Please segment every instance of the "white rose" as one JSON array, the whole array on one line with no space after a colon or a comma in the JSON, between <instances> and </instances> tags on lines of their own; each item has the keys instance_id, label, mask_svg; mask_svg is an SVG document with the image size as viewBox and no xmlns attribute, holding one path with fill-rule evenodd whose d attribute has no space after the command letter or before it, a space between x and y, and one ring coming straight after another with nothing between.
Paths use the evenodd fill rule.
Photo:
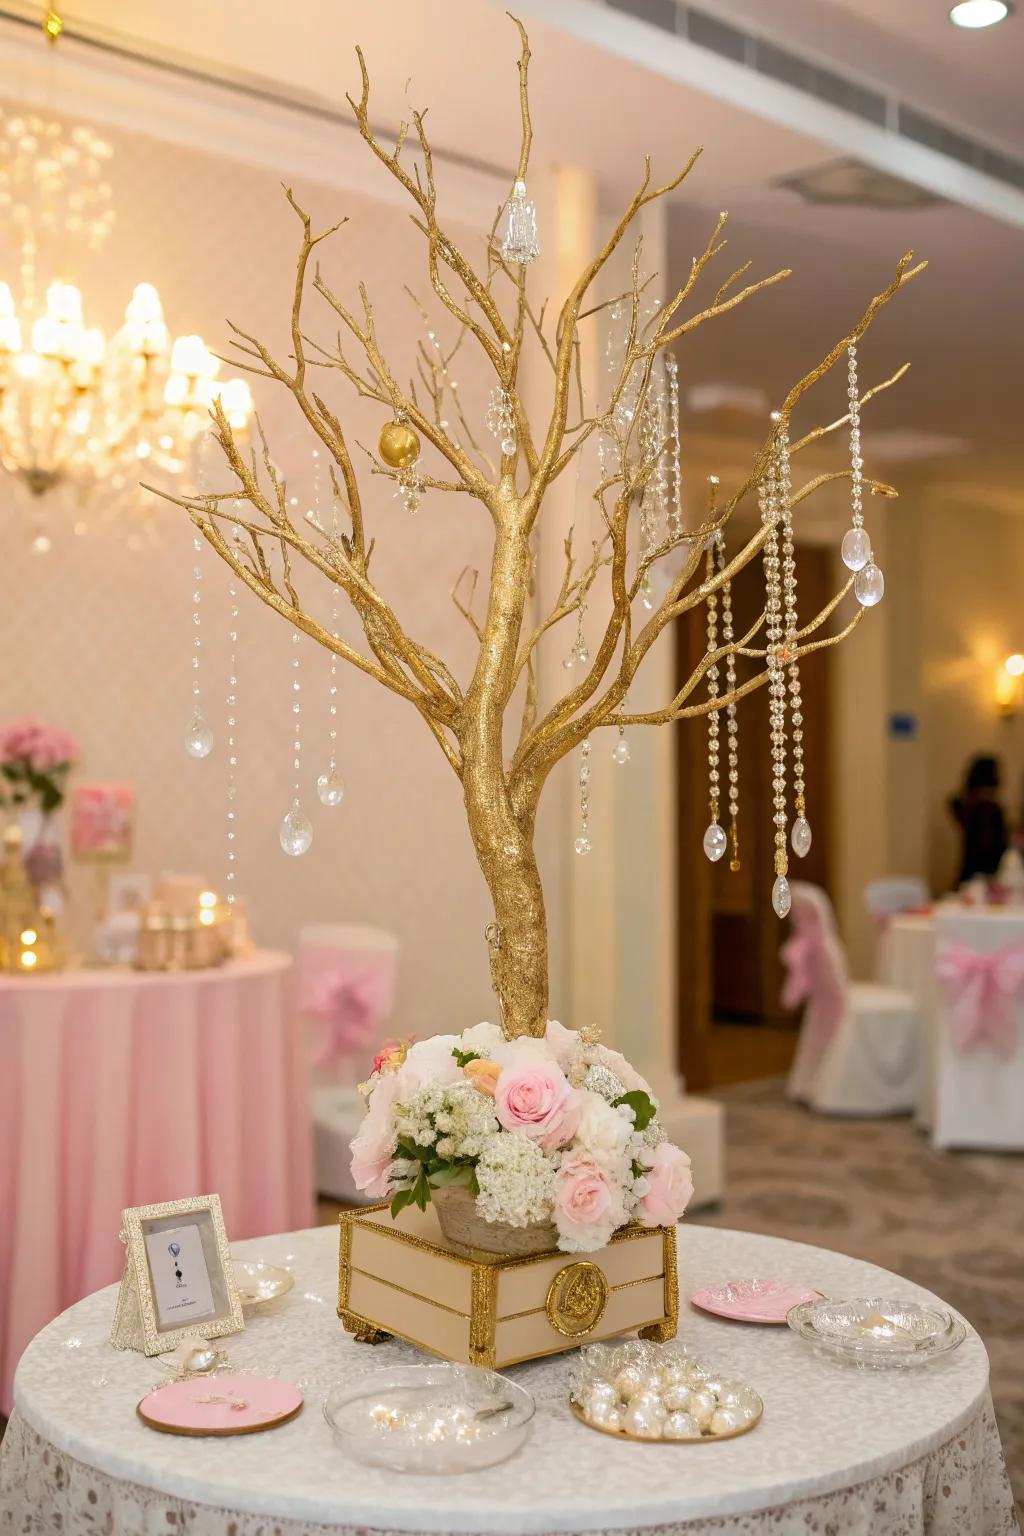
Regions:
<instances>
[{"instance_id":1,"label":"white rose","mask_svg":"<svg viewBox=\"0 0 1024 1536\"><path fill-rule=\"evenodd\" d=\"M594 1091L584 1091L583 1096L583 1107L574 1142L575 1146L584 1148L595 1161L606 1167L613 1166L621 1162L633 1131L631 1121Z\"/></svg>"},{"instance_id":2,"label":"white rose","mask_svg":"<svg viewBox=\"0 0 1024 1536\"><path fill-rule=\"evenodd\" d=\"M472 1050L490 1057L495 1049L505 1043L503 1034L499 1026L488 1022L481 1022L463 1032L458 1042L462 1050Z\"/></svg>"}]
</instances>

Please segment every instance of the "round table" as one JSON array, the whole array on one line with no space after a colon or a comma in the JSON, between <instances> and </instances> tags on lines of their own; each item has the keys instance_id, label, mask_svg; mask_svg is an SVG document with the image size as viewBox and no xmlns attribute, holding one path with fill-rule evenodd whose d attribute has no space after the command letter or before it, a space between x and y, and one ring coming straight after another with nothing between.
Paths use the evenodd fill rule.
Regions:
<instances>
[{"instance_id":1,"label":"round table","mask_svg":"<svg viewBox=\"0 0 1024 1536\"><path fill-rule=\"evenodd\" d=\"M302 1226L312 1218L311 1139L308 1080L303 1039L292 1005L290 956L266 950L202 972L146 973L123 969L73 970L31 977L0 977L0 1413L10 1411L12 1378L19 1355L38 1329L77 1299L119 1277L124 1259L118 1236L123 1208L216 1191L221 1196L228 1232L241 1237Z\"/></svg>"},{"instance_id":2,"label":"round table","mask_svg":"<svg viewBox=\"0 0 1024 1536\"><path fill-rule=\"evenodd\" d=\"M0 1454L0 1531L125 1536L171 1529L200 1536L323 1536L329 1532L481 1533L658 1532L691 1536L849 1532L891 1536L924 1531L950 1536L993 1536L1017 1529L989 1397L987 1353L974 1331L952 1356L917 1372L861 1373L820 1361L790 1330L729 1324L683 1308L680 1333L697 1357L753 1384L765 1399L764 1421L750 1435L714 1446L615 1443L575 1421L566 1404L572 1354L515 1367L511 1374L536 1397L538 1410L531 1438L516 1458L479 1474L448 1477L403 1476L356 1464L336 1446L320 1407L331 1381L372 1373L418 1352L394 1340L372 1348L345 1335L336 1316L337 1234L330 1228L237 1245L293 1269L296 1288L226 1343L233 1367L279 1374L304 1386L307 1405L296 1420L272 1432L225 1441L180 1438L151 1432L135 1418L135 1405L162 1373L140 1354L116 1355L105 1343L114 1301L113 1289L91 1296L48 1326L30 1345L17 1372L15 1412ZM831 1294L929 1294L870 1265L825 1250L745 1233L684 1226L679 1235L683 1295L707 1283L754 1274L797 1279Z\"/></svg>"}]
</instances>

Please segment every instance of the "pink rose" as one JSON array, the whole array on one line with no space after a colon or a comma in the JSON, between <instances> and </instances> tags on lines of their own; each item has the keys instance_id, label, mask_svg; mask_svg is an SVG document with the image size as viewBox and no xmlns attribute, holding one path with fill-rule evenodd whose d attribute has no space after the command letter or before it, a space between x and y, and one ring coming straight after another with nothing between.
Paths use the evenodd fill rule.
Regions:
<instances>
[{"instance_id":1,"label":"pink rose","mask_svg":"<svg viewBox=\"0 0 1024 1536\"><path fill-rule=\"evenodd\" d=\"M350 1144L352 1177L357 1189L373 1198L384 1198L389 1194L388 1171L395 1154L394 1107L400 1090L396 1074L385 1074L375 1085L367 1111L359 1131Z\"/></svg>"},{"instance_id":2,"label":"pink rose","mask_svg":"<svg viewBox=\"0 0 1024 1536\"><path fill-rule=\"evenodd\" d=\"M498 1078L495 1095L495 1114L506 1131L521 1131L540 1144L545 1152L554 1151L572 1139L578 1125L582 1106L580 1094L572 1088L561 1069L554 1062L528 1059L518 1065L505 1068Z\"/></svg>"},{"instance_id":3,"label":"pink rose","mask_svg":"<svg viewBox=\"0 0 1024 1536\"><path fill-rule=\"evenodd\" d=\"M657 1146L650 1155L650 1162L646 1175L648 1190L640 1201L639 1216L642 1223L649 1226L673 1226L680 1219L694 1193L690 1159L683 1151L666 1141Z\"/></svg>"},{"instance_id":4,"label":"pink rose","mask_svg":"<svg viewBox=\"0 0 1024 1536\"><path fill-rule=\"evenodd\" d=\"M564 1155L555 1182L553 1217L559 1234L559 1247L566 1251L592 1251L604 1245L615 1230L626 1219L620 1192L613 1186L605 1170L583 1152Z\"/></svg>"}]
</instances>

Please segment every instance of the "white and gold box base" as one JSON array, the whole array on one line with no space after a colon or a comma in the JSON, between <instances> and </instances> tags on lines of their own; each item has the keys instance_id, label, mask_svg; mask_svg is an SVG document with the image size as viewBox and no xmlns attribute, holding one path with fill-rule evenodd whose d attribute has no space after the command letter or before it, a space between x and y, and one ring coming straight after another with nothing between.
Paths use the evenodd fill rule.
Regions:
<instances>
[{"instance_id":1,"label":"white and gold box base","mask_svg":"<svg viewBox=\"0 0 1024 1536\"><path fill-rule=\"evenodd\" d=\"M633 1330L661 1342L676 1336L679 1308L675 1229L631 1226L620 1231L599 1251L579 1257L555 1251L522 1258L468 1257L453 1250L441 1233L433 1210L408 1209L393 1219L386 1204L341 1213L338 1313L347 1331L361 1341L375 1343L392 1335L450 1361L497 1369Z\"/></svg>"}]
</instances>

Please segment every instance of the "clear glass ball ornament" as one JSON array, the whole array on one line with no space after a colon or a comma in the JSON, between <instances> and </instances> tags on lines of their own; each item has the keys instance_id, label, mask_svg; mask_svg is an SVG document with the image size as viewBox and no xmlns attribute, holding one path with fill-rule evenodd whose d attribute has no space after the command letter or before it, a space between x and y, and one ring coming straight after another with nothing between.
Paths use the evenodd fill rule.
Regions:
<instances>
[{"instance_id":1,"label":"clear glass ball ornament","mask_svg":"<svg viewBox=\"0 0 1024 1536\"><path fill-rule=\"evenodd\" d=\"M791 832L791 845L795 854L803 859L809 851L812 843L812 830L808 821L805 816L800 816L794 821Z\"/></svg>"},{"instance_id":2,"label":"clear glass ball ornament","mask_svg":"<svg viewBox=\"0 0 1024 1536\"><path fill-rule=\"evenodd\" d=\"M211 753L214 742L212 730L201 714L197 712L193 717L185 739L185 748L189 756L195 759L201 759L206 757Z\"/></svg>"},{"instance_id":3,"label":"clear glass ball ornament","mask_svg":"<svg viewBox=\"0 0 1024 1536\"><path fill-rule=\"evenodd\" d=\"M854 526L847 530L841 543L841 558L850 571L858 572L868 564L872 557L871 542L866 529L860 526Z\"/></svg>"},{"instance_id":4,"label":"clear glass ball ornament","mask_svg":"<svg viewBox=\"0 0 1024 1536\"><path fill-rule=\"evenodd\" d=\"M280 841L283 851L292 856L299 856L308 851L313 839L313 828L297 797L282 820L280 828Z\"/></svg>"},{"instance_id":5,"label":"clear glass ball ornament","mask_svg":"<svg viewBox=\"0 0 1024 1536\"><path fill-rule=\"evenodd\" d=\"M716 822L712 822L706 829L703 839L703 850L710 861L717 862L725 854L728 844L728 839L725 830Z\"/></svg>"},{"instance_id":6,"label":"clear glass ball ornament","mask_svg":"<svg viewBox=\"0 0 1024 1536\"><path fill-rule=\"evenodd\" d=\"M324 806L334 807L340 804L344 797L344 785L342 779L335 769L331 767L329 771L319 776L317 782L317 793L320 801Z\"/></svg>"},{"instance_id":7,"label":"clear glass ball ornament","mask_svg":"<svg viewBox=\"0 0 1024 1536\"><path fill-rule=\"evenodd\" d=\"M574 845L576 853L581 856L589 854L591 850L591 842L588 835L584 833L577 838Z\"/></svg>"},{"instance_id":8,"label":"clear glass ball ornament","mask_svg":"<svg viewBox=\"0 0 1024 1536\"><path fill-rule=\"evenodd\" d=\"M503 454L509 456L515 453L516 449L516 439L510 436L502 438L500 446Z\"/></svg>"},{"instance_id":9,"label":"clear glass ball ornament","mask_svg":"<svg viewBox=\"0 0 1024 1536\"><path fill-rule=\"evenodd\" d=\"M631 749L628 743L624 737L620 737L614 746L611 754L614 761L617 765L625 765L631 760Z\"/></svg>"},{"instance_id":10,"label":"clear glass ball ornament","mask_svg":"<svg viewBox=\"0 0 1024 1536\"><path fill-rule=\"evenodd\" d=\"M788 879L780 874L776 879L772 892L772 905L778 917L783 918L787 916L790 911L792 902L791 888Z\"/></svg>"},{"instance_id":11,"label":"clear glass ball ornament","mask_svg":"<svg viewBox=\"0 0 1024 1536\"><path fill-rule=\"evenodd\" d=\"M854 591L857 600L863 607L872 607L880 602L884 594L884 579L882 571L872 560L855 576Z\"/></svg>"}]
</instances>

